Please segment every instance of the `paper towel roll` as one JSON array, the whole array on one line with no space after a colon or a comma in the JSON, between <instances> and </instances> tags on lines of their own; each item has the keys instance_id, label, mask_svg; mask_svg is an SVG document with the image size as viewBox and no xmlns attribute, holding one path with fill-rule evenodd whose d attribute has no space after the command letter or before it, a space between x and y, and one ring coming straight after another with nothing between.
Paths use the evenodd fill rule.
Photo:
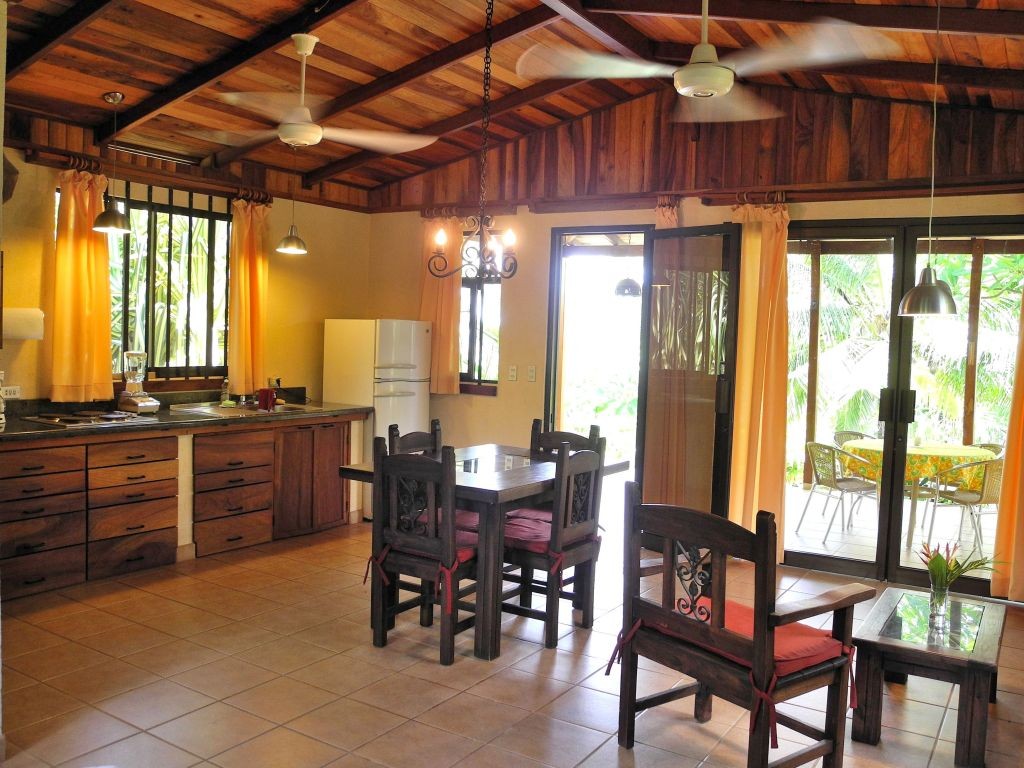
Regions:
<instances>
[{"instance_id":1,"label":"paper towel roll","mask_svg":"<svg viewBox=\"0 0 1024 768\"><path fill-rule=\"evenodd\" d=\"M44 314L42 310L37 308L4 308L3 313L3 339L42 339L44 330Z\"/></svg>"}]
</instances>

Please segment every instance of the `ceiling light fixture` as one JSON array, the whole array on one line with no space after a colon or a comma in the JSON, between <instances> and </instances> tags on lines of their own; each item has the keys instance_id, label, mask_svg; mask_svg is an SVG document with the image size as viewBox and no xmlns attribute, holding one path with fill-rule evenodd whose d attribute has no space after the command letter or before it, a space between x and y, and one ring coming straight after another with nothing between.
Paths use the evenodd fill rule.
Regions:
<instances>
[{"instance_id":1,"label":"ceiling light fixture","mask_svg":"<svg viewBox=\"0 0 1024 768\"><path fill-rule=\"evenodd\" d=\"M486 9L482 101L481 138L479 157L479 194L478 213L476 217L467 217L467 224L472 233L469 240L476 239L477 245L466 245L462 266L450 269L445 253L447 237L442 227L435 236L435 249L428 262L428 270L433 277L443 278L464 270L467 276L495 279L508 279L515 275L518 267L514 249L516 241L513 231L507 228L500 238L495 230L493 218L486 215L487 153L489 146L490 102L494 1L487 0Z\"/></svg>"},{"instance_id":2,"label":"ceiling light fixture","mask_svg":"<svg viewBox=\"0 0 1024 768\"><path fill-rule=\"evenodd\" d=\"M616 285L614 291L614 296L627 297L640 297L642 293L642 286L634 279L627 277L619 281Z\"/></svg>"},{"instance_id":3,"label":"ceiling light fixture","mask_svg":"<svg viewBox=\"0 0 1024 768\"><path fill-rule=\"evenodd\" d=\"M294 186L295 182L295 156L293 153L293 172L290 185L291 191L291 223L286 235L280 242L275 250L279 253L293 255L304 255L308 253L307 247L304 241L299 237L295 223L295 190ZM293 146L291 151L295 152L295 147Z\"/></svg>"},{"instance_id":4,"label":"ceiling light fixture","mask_svg":"<svg viewBox=\"0 0 1024 768\"><path fill-rule=\"evenodd\" d=\"M932 228L935 196L937 113L939 53L941 26L941 0L937 0L932 105L931 149L930 160L930 190L928 224L928 257L926 266L921 272L918 283L905 294L900 302L898 312L899 316L922 316L955 315L957 310L950 286L944 281L938 279L931 263L933 252Z\"/></svg>"},{"instance_id":5,"label":"ceiling light fixture","mask_svg":"<svg viewBox=\"0 0 1024 768\"><path fill-rule=\"evenodd\" d=\"M110 234L124 235L130 232L128 217L118 209L116 199L113 194L113 187L116 180L117 150L108 145L111 152L112 162L112 170L107 192L104 195L104 211L97 216L93 225L94 231ZM103 94L102 98L106 103L114 105L113 124L113 136L117 135L117 106L124 101L124 93L112 91Z\"/></svg>"}]
</instances>

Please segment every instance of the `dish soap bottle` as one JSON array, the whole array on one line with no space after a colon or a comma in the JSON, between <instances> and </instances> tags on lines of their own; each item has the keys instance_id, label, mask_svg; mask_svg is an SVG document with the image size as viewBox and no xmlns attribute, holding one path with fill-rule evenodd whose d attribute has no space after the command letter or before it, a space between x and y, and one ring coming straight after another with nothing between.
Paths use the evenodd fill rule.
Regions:
<instances>
[{"instance_id":1,"label":"dish soap bottle","mask_svg":"<svg viewBox=\"0 0 1024 768\"><path fill-rule=\"evenodd\" d=\"M229 382L226 377L222 380L222 384L220 396L220 405L233 404L230 399L229 390Z\"/></svg>"}]
</instances>

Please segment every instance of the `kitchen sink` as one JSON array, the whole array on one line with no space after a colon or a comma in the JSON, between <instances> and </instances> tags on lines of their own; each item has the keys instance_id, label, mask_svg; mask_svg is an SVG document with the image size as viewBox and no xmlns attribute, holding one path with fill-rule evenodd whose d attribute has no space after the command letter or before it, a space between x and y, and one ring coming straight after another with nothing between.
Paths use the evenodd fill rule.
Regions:
<instances>
[{"instance_id":1,"label":"kitchen sink","mask_svg":"<svg viewBox=\"0 0 1024 768\"><path fill-rule=\"evenodd\" d=\"M175 404L168 407L171 411L200 414L222 418L239 418L261 416L265 416L278 413L283 414L314 413L322 412L322 408L318 406L293 404L275 405L272 411L260 410L253 406L226 406L213 402L205 403L189 403Z\"/></svg>"}]
</instances>

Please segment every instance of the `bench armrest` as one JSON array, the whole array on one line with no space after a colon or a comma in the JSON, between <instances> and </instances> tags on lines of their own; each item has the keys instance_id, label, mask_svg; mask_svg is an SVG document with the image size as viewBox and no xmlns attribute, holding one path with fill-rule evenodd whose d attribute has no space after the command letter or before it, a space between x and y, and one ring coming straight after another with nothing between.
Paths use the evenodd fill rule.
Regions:
<instances>
[{"instance_id":1,"label":"bench armrest","mask_svg":"<svg viewBox=\"0 0 1024 768\"><path fill-rule=\"evenodd\" d=\"M806 618L850 607L860 602L874 598L877 592L875 588L856 583L852 583L825 592L817 596L776 606L776 610L769 616L769 626L780 626L796 622Z\"/></svg>"}]
</instances>

